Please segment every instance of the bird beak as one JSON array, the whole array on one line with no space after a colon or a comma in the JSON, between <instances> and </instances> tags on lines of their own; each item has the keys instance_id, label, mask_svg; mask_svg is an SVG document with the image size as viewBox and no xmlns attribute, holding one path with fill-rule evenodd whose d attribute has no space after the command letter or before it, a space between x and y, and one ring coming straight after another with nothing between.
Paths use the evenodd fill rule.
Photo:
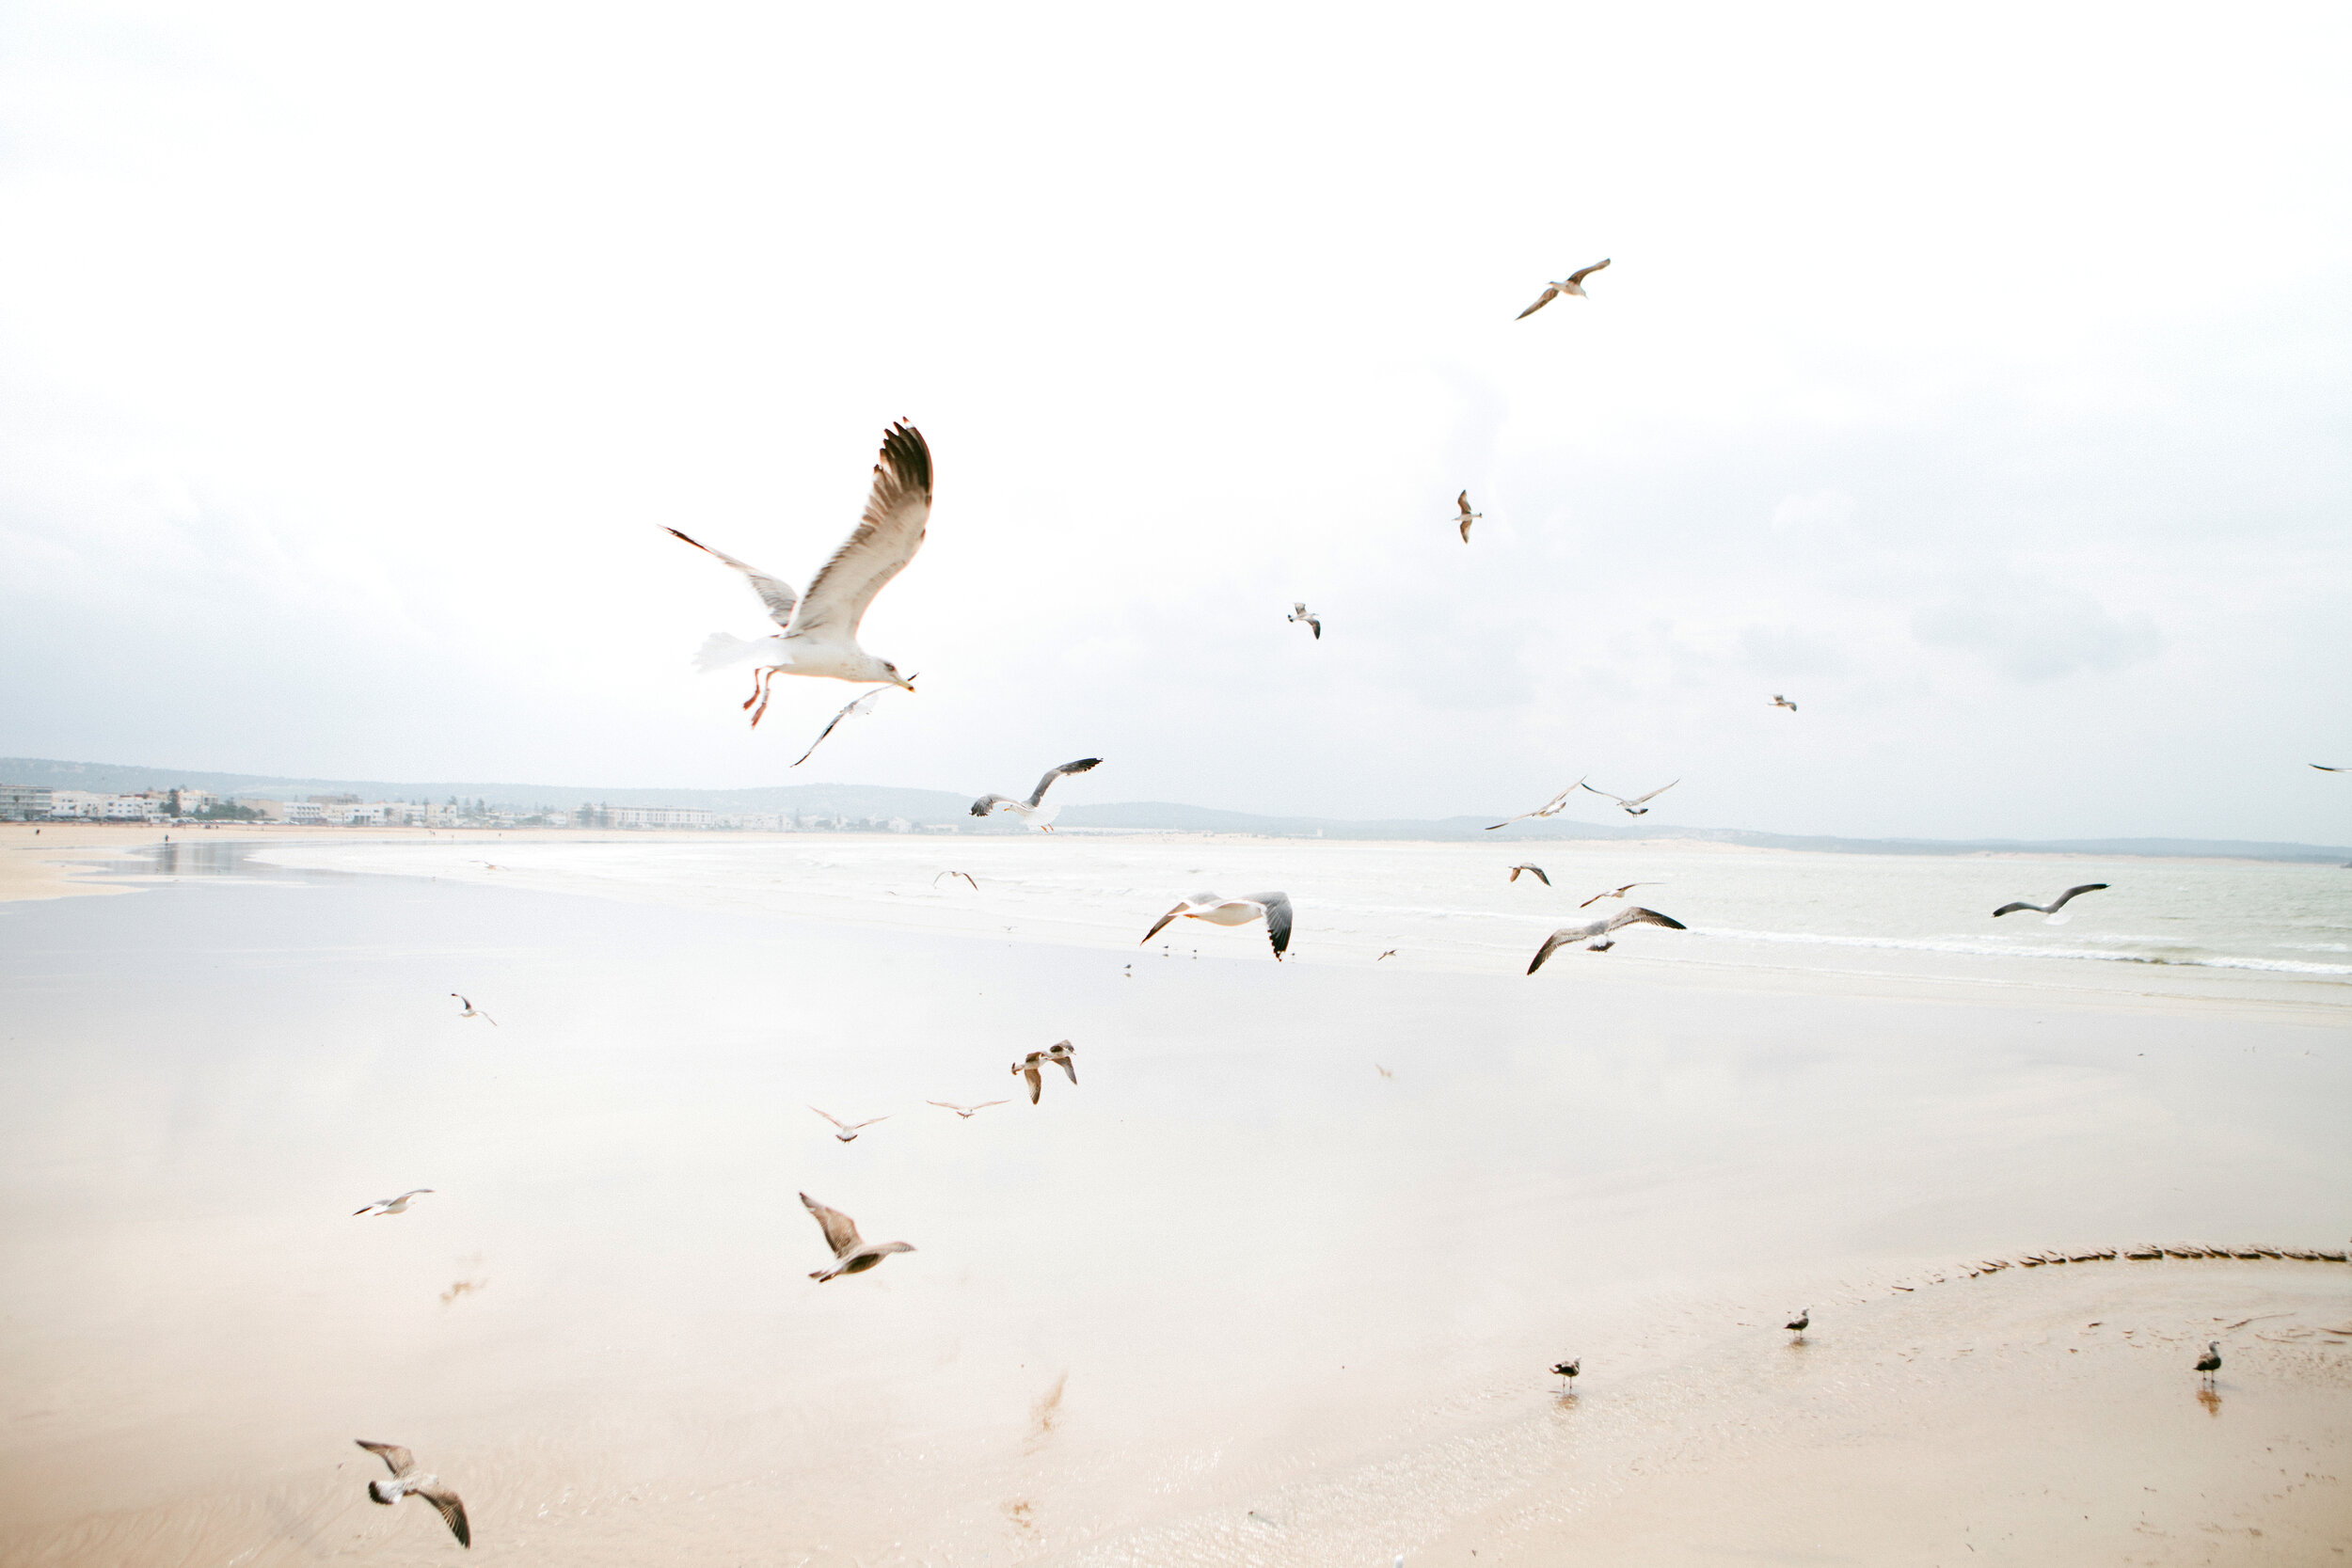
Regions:
<instances>
[{"instance_id":1,"label":"bird beak","mask_svg":"<svg viewBox=\"0 0 2352 1568\"><path fill-rule=\"evenodd\" d=\"M911 692L915 690L913 681L915 677L910 676L901 678L896 678L895 684Z\"/></svg>"}]
</instances>

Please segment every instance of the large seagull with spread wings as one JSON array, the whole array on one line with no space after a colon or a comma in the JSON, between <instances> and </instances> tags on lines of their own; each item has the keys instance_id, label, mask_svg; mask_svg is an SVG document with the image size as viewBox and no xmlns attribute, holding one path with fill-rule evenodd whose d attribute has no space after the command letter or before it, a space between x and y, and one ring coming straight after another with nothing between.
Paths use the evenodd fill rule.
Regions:
<instances>
[{"instance_id":1,"label":"large seagull with spread wings","mask_svg":"<svg viewBox=\"0 0 2352 1568\"><path fill-rule=\"evenodd\" d=\"M671 528L667 531L744 574L781 631L755 641L714 632L697 656L696 668L707 671L750 661L757 665L753 694L744 703L755 727L766 711L774 673L884 683L913 690L912 682L892 664L865 651L856 641L861 620L877 594L908 564L923 543L932 499L932 459L921 433L902 420L885 434L869 497L858 526L800 596L784 580Z\"/></svg>"}]
</instances>

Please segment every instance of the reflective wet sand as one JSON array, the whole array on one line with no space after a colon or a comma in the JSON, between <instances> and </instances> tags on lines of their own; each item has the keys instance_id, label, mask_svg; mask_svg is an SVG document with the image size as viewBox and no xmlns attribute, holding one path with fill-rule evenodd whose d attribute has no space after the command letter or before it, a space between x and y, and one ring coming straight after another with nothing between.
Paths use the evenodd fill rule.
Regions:
<instances>
[{"instance_id":1,"label":"reflective wet sand","mask_svg":"<svg viewBox=\"0 0 2352 1568\"><path fill-rule=\"evenodd\" d=\"M1945 1562L1994 1544L2011 1560L2322 1560L2346 1515L2342 1482L2275 1475L2282 1443L2315 1478L2343 1476L2352 1265L2098 1262L1967 1279L1968 1259L2149 1239L2343 1243L2352 1173L2344 1016L2317 1004L1948 986L1684 983L1664 964L1515 984L1454 970L1272 963L1253 932L1200 959L1098 948L425 879L303 873L183 878L128 896L0 907L0 1554L13 1562L445 1560L456 1548L427 1510L372 1508L355 1436L402 1441L467 1497L480 1556L566 1562L1270 1561L1719 1560L1729 1555ZM921 1250L830 1285L802 1189ZM1068 1036L1083 1080L964 1121L922 1102L1010 1094L1008 1062ZM2189 1361L2206 1338L2225 1340L2217 1409L2200 1403ZM361 1203L418 1185L438 1190L404 1216L353 1218ZM842 1146L806 1104L882 1122ZM1586 1370L1567 1402L1541 1369L1575 1354ZM451 990L472 995L502 1027L457 1021ZM1776 1324L1809 1303L1816 1324L1800 1348Z\"/></svg>"}]
</instances>

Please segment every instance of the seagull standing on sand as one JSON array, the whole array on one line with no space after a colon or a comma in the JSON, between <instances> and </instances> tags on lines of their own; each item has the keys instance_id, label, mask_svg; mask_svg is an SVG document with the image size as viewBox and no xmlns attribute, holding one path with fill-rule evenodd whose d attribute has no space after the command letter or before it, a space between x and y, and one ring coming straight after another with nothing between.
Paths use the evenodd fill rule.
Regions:
<instances>
[{"instance_id":1,"label":"seagull standing on sand","mask_svg":"<svg viewBox=\"0 0 2352 1568\"><path fill-rule=\"evenodd\" d=\"M927 1101L929 1104L951 1110L962 1119L968 1119L979 1110L1010 1102L1003 1100L998 1100L967 1106L944 1101Z\"/></svg>"},{"instance_id":2,"label":"seagull standing on sand","mask_svg":"<svg viewBox=\"0 0 2352 1568\"><path fill-rule=\"evenodd\" d=\"M354 1217L373 1214L378 1216L399 1214L406 1212L413 1197L435 1193L433 1189L413 1189L395 1197L376 1201L354 1212Z\"/></svg>"},{"instance_id":3,"label":"seagull standing on sand","mask_svg":"<svg viewBox=\"0 0 2352 1568\"><path fill-rule=\"evenodd\" d=\"M707 671L751 660L756 665L754 692L744 703L755 726L766 710L774 673L914 687L892 664L865 651L856 641L861 620L877 594L909 563L923 543L932 500L931 456L921 434L902 420L886 432L866 507L858 526L817 575L803 597L783 580L673 529L666 531L744 574L781 631L755 641L715 632L697 654L697 669Z\"/></svg>"},{"instance_id":4,"label":"seagull standing on sand","mask_svg":"<svg viewBox=\"0 0 2352 1568\"><path fill-rule=\"evenodd\" d=\"M2202 1374L2204 1384L2209 1387L2213 1386L2215 1377L2222 1364L2217 1341L2210 1341L2207 1353L2195 1363L2194 1370Z\"/></svg>"},{"instance_id":5,"label":"seagull standing on sand","mask_svg":"<svg viewBox=\"0 0 2352 1568\"><path fill-rule=\"evenodd\" d=\"M2045 906L2020 901L2009 903L1994 911L1994 918L2019 911L2033 911L2055 917L2065 905L2079 895L2106 889L2110 884L2082 884L2070 888L2050 904Z\"/></svg>"},{"instance_id":6,"label":"seagull standing on sand","mask_svg":"<svg viewBox=\"0 0 2352 1568\"><path fill-rule=\"evenodd\" d=\"M1548 888L1551 885L1543 868L1530 863L1520 863L1510 868L1509 880L1515 883L1522 873L1531 873Z\"/></svg>"},{"instance_id":7,"label":"seagull standing on sand","mask_svg":"<svg viewBox=\"0 0 2352 1568\"><path fill-rule=\"evenodd\" d=\"M1786 1328L1801 1338L1809 1325L1809 1307L1803 1309L1791 1320L1785 1324Z\"/></svg>"},{"instance_id":8,"label":"seagull standing on sand","mask_svg":"<svg viewBox=\"0 0 2352 1568\"><path fill-rule=\"evenodd\" d=\"M1609 259L1573 271L1566 279L1549 282L1544 293L1517 318L1522 320L1562 294L1589 297L1581 284L1585 277L1611 265Z\"/></svg>"},{"instance_id":9,"label":"seagull standing on sand","mask_svg":"<svg viewBox=\"0 0 2352 1568\"><path fill-rule=\"evenodd\" d=\"M1526 973L1532 976L1558 947L1580 942L1594 942L1626 926L1636 924L1652 924L1675 929L1686 929L1682 923L1651 910L1636 907L1624 910L1604 920L1597 920L1583 926L1555 930L1534 956Z\"/></svg>"},{"instance_id":10,"label":"seagull standing on sand","mask_svg":"<svg viewBox=\"0 0 2352 1568\"><path fill-rule=\"evenodd\" d=\"M389 1483L370 1480L367 1495L373 1503L388 1506L411 1494L431 1504L439 1513L462 1547L470 1548L470 1530L464 1505L455 1493L440 1487L437 1474L420 1473L412 1454L405 1447L356 1439L358 1446L382 1458L392 1474Z\"/></svg>"},{"instance_id":11,"label":"seagull standing on sand","mask_svg":"<svg viewBox=\"0 0 2352 1568\"><path fill-rule=\"evenodd\" d=\"M478 1010L470 1001L460 993L449 993L461 1002L463 1009L459 1015L461 1019L480 1018L497 1027L496 1021L485 1012Z\"/></svg>"},{"instance_id":12,"label":"seagull standing on sand","mask_svg":"<svg viewBox=\"0 0 2352 1568\"><path fill-rule=\"evenodd\" d=\"M1580 780L1578 785L1572 785L1556 796L1545 805L1511 817L1502 822L1491 825L1486 831L1495 831L1511 825L1520 820L1537 817L1548 817L1561 811L1567 800L1583 783Z\"/></svg>"},{"instance_id":13,"label":"seagull standing on sand","mask_svg":"<svg viewBox=\"0 0 2352 1568\"><path fill-rule=\"evenodd\" d=\"M1581 1357L1554 1365L1549 1370L1563 1379L1562 1389L1563 1395L1568 1391L1571 1381L1578 1377L1581 1371Z\"/></svg>"},{"instance_id":14,"label":"seagull standing on sand","mask_svg":"<svg viewBox=\"0 0 2352 1568\"><path fill-rule=\"evenodd\" d=\"M1293 623L1303 623L1309 625L1315 640L1319 641L1321 628L1319 618L1310 610L1304 602L1295 602L1294 610L1286 619Z\"/></svg>"},{"instance_id":15,"label":"seagull standing on sand","mask_svg":"<svg viewBox=\"0 0 2352 1568\"><path fill-rule=\"evenodd\" d=\"M834 1125L837 1130L834 1135L839 1142L848 1143L855 1141L861 1130L887 1118L887 1115L852 1123L846 1123L817 1107L811 1105L807 1107Z\"/></svg>"},{"instance_id":16,"label":"seagull standing on sand","mask_svg":"<svg viewBox=\"0 0 2352 1568\"><path fill-rule=\"evenodd\" d=\"M1469 544L1471 523L1484 517L1483 514L1472 510L1468 500L1466 489L1457 498L1458 517L1454 519L1458 522L1462 543Z\"/></svg>"},{"instance_id":17,"label":"seagull standing on sand","mask_svg":"<svg viewBox=\"0 0 2352 1568\"><path fill-rule=\"evenodd\" d=\"M1773 694L1771 705L1778 708L1785 708L1793 713L1798 710L1798 705L1780 694Z\"/></svg>"},{"instance_id":18,"label":"seagull standing on sand","mask_svg":"<svg viewBox=\"0 0 2352 1568\"><path fill-rule=\"evenodd\" d=\"M1603 892L1596 895L1580 904L1579 909L1587 908L1592 904L1605 898L1622 898L1633 888L1647 885L1661 885L1656 881L1625 884L1613 890Z\"/></svg>"},{"instance_id":19,"label":"seagull standing on sand","mask_svg":"<svg viewBox=\"0 0 2352 1568\"><path fill-rule=\"evenodd\" d=\"M1580 781L1580 787L1612 800L1631 816L1646 815L1649 808L1645 803L1678 784L1678 779L1641 796L1628 800L1597 788Z\"/></svg>"},{"instance_id":20,"label":"seagull standing on sand","mask_svg":"<svg viewBox=\"0 0 2352 1568\"><path fill-rule=\"evenodd\" d=\"M811 1278L821 1283L842 1275L864 1272L876 1266L885 1256L895 1253L910 1253L917 1249L902 1242L873 1243L862 1242L855 1223L850 1217L814 1199L803 1192L798 1196L818 1224L837 1261L832 1268L811 1272Z\"/></svg>"},{"instance_id":21,"label":"seagull standing on sand","mask_svg":"<svg viewBox=\"0 0 2352 1568\"><path fill-rule=\"evenodd\" d=\"M1147 942L1177 917L1192 918L1225 927L1236 927L1264 918L1275 956L1279 962L1286 950L1293 927L1293 909L1287 894L1277 891L1227 900L1212 891L1195 893L1158 919L1138 945Z\"/></svg>"},{"instance_id":22,"label":"seagull standing on sand","mask_svg":"<svg viewBox=\"0 0 2352 1568\"><path fill-rule=\"evenodd\" d=\"M1026 800L992 793L983 796L972 803L969 814L984 818L999 809L1008 810L1019 816L1034 830L1049 832L1061 806L1043 808L1041 803L1049 788L1063 775L1087 772L1097 767L1102 759L1089 756L1047 770Z\"/></svg>"}]
</instances>

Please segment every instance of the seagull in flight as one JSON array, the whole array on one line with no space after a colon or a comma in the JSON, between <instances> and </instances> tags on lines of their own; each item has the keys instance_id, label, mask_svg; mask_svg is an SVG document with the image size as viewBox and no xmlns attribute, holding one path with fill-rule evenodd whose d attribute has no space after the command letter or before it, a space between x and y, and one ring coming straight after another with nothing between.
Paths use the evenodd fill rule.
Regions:
<instances>
[{"instance_id":1,"label":"seagull in flight","mask_svg":"<svg viewBox=\"0 0 2352 1568\"><path fill-rule=\"evenodd\" d=\"M807 750L792 766L796 768L803 764L843 721L850 718L869 716L881 695L891 688L884 686L876 688L844 705L835 715Z\"/></svg>"},{"instance_id":2,"label":"seagull in flight","mask_svg":"<svg viewBox=\"0 0 2352 1568\"><path fill-rule=\"evenodd\" d=\"M1397 956L1397 949L1385 950L1376 956L1375 962L1384 960L1388 958Z\"/></svg>"},{"instance_id":3,"label":"seagull in flight","mask_svg":"<svg viewBox=\"0 0 2352 1568\"><path fill-rule=\"evenodd\" d=\"M1315 640L1319 641L1321 630L1320 620L1314 613L1311 612L1304 602L1295 602L1294 610L1286 619L1293 623L1303 623L1309 625Z\"/></svg>"},{"instance_id":4,"label":"seagull in flight","mask_svg":"<svg viewBox=\"0 0 2352 1568\"><path fill-rule=\"evenodd\" d=\"M926 1101L929 1104L951 1110L962 1119L968 1119L979 1110L1010 1102L1003 1099L966 1106L950 1102L932 1101Z\"/></svg>"},{"instance_id":5,"label":"seagull in flight","mask_svg":"<svg viewBox=\"0 0 2352 1568\"><path fill-rule=\"evenodd\" d=\"M462 1547L470 1548L470 1529L462 1501L455 1493L440 1487L437 1474L420 1473L410 1450L404 1447L356 1439L358 1447L381 1457L392 1474L389 1483L370 1480L367 1495L373 1503L389 1506L412 1494L432 1505L439 1513Z\"/></svg>"},{"instance_id":6,"label":"seagull in flight","mask_svg":"<svg viewBox=\"0 0 2352 1568\"><path fill-rule=\"evenodd\" d=\"M2067 903L2078 895L2089 892L2106 890L2110 884L2098 883L2077 885L2067 890L2049 905L2045 906L2021 901L2010 902L1993 912L1994 919L2016 911L2033 911L2055 917Z\"/></svg>"},{"instance_id":7,"label":"seagull in flight","mask_svg":"<svg viewBox=\"0 0 2352 1568\"><path fill-rule=\"evenodd\" d=\"M1511 825L1519 820L1536 817L1548 817L1561 811L1568 800L1582 784L1581 779L1578 784L1562 791L1545 805L1529 812L1519 814L1502 822L1490 826L1486 831L1495 831Z\"/></svg>"},{"instance_id":8,"label":"seagull in flight","mask_svg":"<svg viewBox=\"0 0 2352 1568\"><path fill-rule=\"evenodd\" d=\"M941 879L951 878L961 878L977 892L977 884L968 872L950 870L938 873L934 879L934 888Z\"/></svg>"},{"instance_id":9,"label":"seagull in flight","mask_svg":"<svg viewBox=\"0 0 2352 1568\"><path fill-rule=\"evenodd\" d=\"M1020 816L1031 828L1049 832L1061 806L1043 808L1041 803L1049 788L1063 775L1087 772L1099 766L1102 759L1089 756L1050 769L1042 776L1026 800L993 793L982 796L971 804L970 815L986 818L1000 808Z\"/></svg>"},{"instance_id":10,"label":"seagull in flight","mask_svg":"<svg viewBox=\"0 0 2352 1568\"><path fill-rule=\"evenodd\" d=\"M901 420L885 433L867 502L857 528L818 573L804 597L781 579L671 528L666 531L746 575L780 632L753 641L715 632L697 656L696 668L707 671L751 660L756 667L753 695L745 703L755 727L766 711L773 675L779 673L890 684L913 691L914 686L894 665L865 651L857 641L859 625L876 594L909 563L924 541L932 498L932 458L921 433Z\"/></svg>"},{"instance_id":11,"label":"seagull in flight","mask_svg":"<svg viewBox=\"0 0 2352 1568\"><path fill-rule=\"evenodd\" d=\"M820 1203L803 1192L798 1196L818 1224L836 1261L833 1267L812 1272L810 1277L821 1283L842 1275L863 1272L872 1269L888 1254L912 1252L917 1249L902 1242L873 1243L862 1242L856 1224L850 1216Z\"/></svg>"},{"instance_id":12,"label":"seagull in flight","mask_svg":"<svg viewBox=\"0 0 2352 1568\"><path fill-rule=\"evenodd\" d=\"M1454 520L1458 522L1462 543L1469 544L1471 523L1484 517L1483 514L1472 510L1468 500L1466 489L1457 498L1458 516Z\"/></svg>"},{"instance_id":13,"label":"seagull in flight","mask_svg":"<svg viewBox=\"0 0 2352 1568\"><path fill-rule=\"evenodd\" d=\"M1630 815L1635 816L1646 815L1648 810L1645 803L1678 784L1678 779L1643 796L1629 800L1614 796L1607 791L1597 789L1587 784L1580 782L1580 787L1612 800Z\"/></svg>"},{"instance_id":14,"label":"seagull in flight","mask_svg":"<svg viewBox=\"0 0 2352 1568\"><path fill-rule=\"evenodd\" d=\"M1515 883L1522 873L1531 873L1548 888L1551 885L1546 873L1542 867L1530 863L1520 863L1510 868L1509 880Z\"/></svg>"},{"instance_id":15,"label":"seagull in flight","mask_svg":"<svg viewBox=\"0 0 2352 1568\"><path fill-rule=\"evenodd\" d=\"M834 1125L837 1130L834 1135L839 1142L848 1143L855 1141L861 1130L887 1118L887 1115L852 1123L846 1123L817 1107L811 1105L807 1107Z\"/></svg>"},{"instance_id":16,"label":"seagull in flight","mask_svg":"<svg viewBox=\"0 0 2352 1568\"><path fill-rule=\"evenodd\" d=\"M1780 694L1773 694L1772 698L1772 705L1778 708L1785 708L1793 713L1798 710L1798 705Z\"/></svg>"},{"instance_id":17,"label":"seagull in flight","mask_svg":"<svg viewBox=\"0 0 2352 1568\"><path fill-rule=\"evenodd\" d=\"M1595 942L1607 938L1609 933L1632 924L1652 924L1675 929L1686 929L1682 923L1646 908L1633 907L1619 911L1605 919L1596 920L1583 926L1562 928L1553 932L1535 954L1526 973L1532 976L1559 947L1581 942Z\"/></svg>"},{"instance_id":18,"label":"seagull in flight","mask_svg":"<svg viewBox=\"0 0 2352 1568\"><path fill-rule=\"evenodd\" d=\"M413 1197L434 1193L434 1189L414 1189L393 1197L378 1200L354 1212L354 1217L372 1214L379 1216L399 1214L406 1212Z\"/></svg>"},{"instance_id":19,"label":"seagull in flight","mask_svg":"<svg viewBox=\"0 0 2352 1568\"><path fill-rule=\"evenodd\" d=\"M1611 265L1609 259L1588 265L1570 274L1566 279L1549 282L1542 294L1515 319L1522 320L1562 294L1589 297L1581 284L1585 277Z\"/></svg>"},{"instance_id":20,"label":"seagull in flight","mask_svg":"<svg viewBox=\"0 0 2352 1568\"><path fill-rule=\"evenodd\" d=\"M1148 943L1149 940L1178 917L1200 919L1218 926L1236 927L1264 918L1275 956L1279 962L1286 951L1293 926L1293 908L1286 893L1269 892L1229 900L1213 892L1203 891L1191 895L1157 920L1139 944Z\"/></svg>"},{"instance_id":21,"label":"seagull in flight","mask_svg":"<svg viewBox=\"0 0 2352 1568\"><path fill-rule=\"evenodd\" d=\"M1592 904L1605 898L1622 898L1633 888L1648 885L1662 885L1655 881L1627 883L1613 890L1606 891L1596 895L1580 904L1579 909L1587 908Z\"/></svg>"},{"instance_id":22,"label":"seagull in flight","mask_svg":"<svg viewBox=\"0 0 2352 1568\"><path fill-rule=\"evenodd\" d=\"M463 1019L480 1018L497 1027L496 1021L485 1012L478 1010L470 1001L460 993L449 993L461 1002L463 1009L459 1017Z\"/></svg>"},{"instance_id":23,"label":"seagull in flight","mask_svg":"<svg viewBox=\"0 0 2352 1568\"><path fill-rule=\"evenodd\" d=\"M1074 1087L1077 1082L1074 1068L1074 1049L1068 1040L1063 1040L1042 1052L1032 1052L1011 1065L1009 1072L1025 1080L1032 1103L1038 1103L1041 1097L1041 1071L1047 1065L1059 1064Z\"/></svg>"}]
</instances>

